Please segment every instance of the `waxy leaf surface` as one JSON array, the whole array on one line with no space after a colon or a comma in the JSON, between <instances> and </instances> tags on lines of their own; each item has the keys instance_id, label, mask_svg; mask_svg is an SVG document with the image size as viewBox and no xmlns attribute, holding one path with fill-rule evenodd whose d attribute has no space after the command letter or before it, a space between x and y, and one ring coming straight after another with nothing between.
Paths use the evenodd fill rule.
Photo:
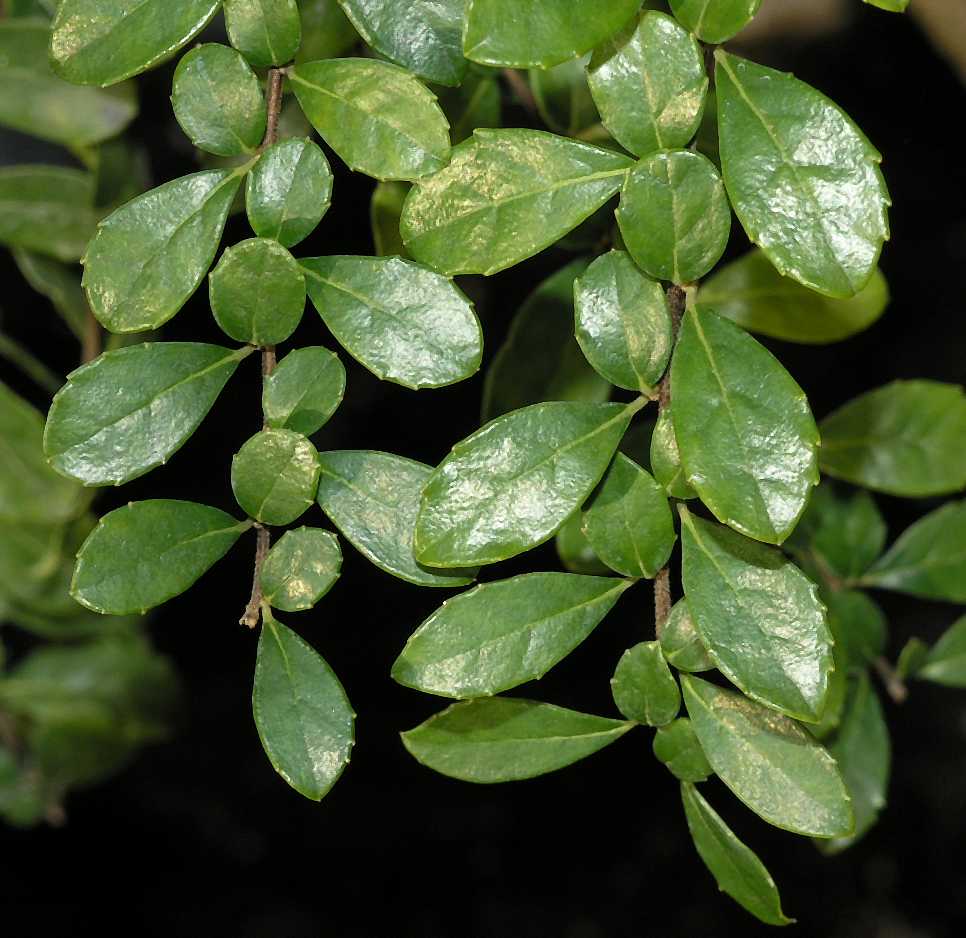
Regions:
<instances>
[{"instance_id":1,"label":"waxy leaf surface","mask_svg":"<svg viewBox=\"0 0 966 938\"><path fill-rule=\"evenodd\" d=\"M732 205L751 241L760 246L779 272L831 297L853 297L872 277L884 240L888 239L888 192L879 168L880 155L839 107L812 87L788 74L749 62L718 50L715 54L720 151L724 179Z\"/></svg>"},{"instance_id":2,"label":"waxy leaf surface","mask_svg":"<svg viewBox=\"0 0 966 938\"><path fill-rule=\"evenodd\" d=\"M331 332L344 348L378 377L414 389L448 385L468 378L478 370L482 356L482 332L471 302L450 280L422 266L399 258L381 258L342 256L302 259L309 296Z\"/></svg>"},{"instance_id":3,"label":"waxy leaf surface","mask_svg":"<svg viewBox=\"0 0 966 938\"><path fill-rule=\"evenodd\" d=\"M251 526L217 509L192 502L158 499L131 503L104 516L80 548L71 586L71 595L84 606L96 612L117 615L143 612L184 592L231 548L240 535Z\"/></svg>"},{"instance_id":4,"label":"waxy leaf surface","mask_svg":"<svg viewBox=\"0 0 966 938\"><path fill-rule=\"evenodd\" d=\"M231 469L231 485L238 503L254 520L271 525L286 525L296 520L315 500L319 476L319 455L310 441L300 433L281 429L267 429L256 434L247 441L233 459Z\"/></svg>"},{"instance_id":5,"label":"waxy leaf surface","mask_svg":"<svg viewBox=\"0 0 966 938\"><path fill-rule=\"evenodd\" d=\"M626 650L620 659L611 682L611 690L616 706L625 717L647 725L662 726L670 723L678 714L681 703L680 691L657 642L653 641L638 644Z\"/></svg>"},{"instance_id":6,"label":"waxy leaf surface","mask_svg":"<svg viewBox=\"0 0 966 938\"><path fill-rule=\"evenodd\" d=\"M414 257L449 275L464 273L492 274L518 263L553 244L583 221L620 189L632 160L621 154L541 131L521 129L480 130L454 149L448 167L414 186L405 204L401 226L402 237Z\"/></svg>"},{"instance_id":7,"label":"waxy leaf surface","mask_svg":"<svg viewBox=\"0 0 966 938\"><path fill-rule=\"evenodd\" d=\"M683 717L657 729L652 746L655 757L678 779L685 782L702 782L714 773L703 752L690 720Z\"/></svg>"},{"instance_id":8,"label":"waxy leaf surface","mask_svg":"<svg viewBox=\"0 0 966 938\"><path fill-rule=\"evenodd\" d=\"M490 696L540 678L588 637L631 583L625 580L561 573L534 573L482 585L448 600L412 634L392 668L392 677L401 684L432 694L463 699Z\"/></svg>"},{"instance_id":9,"label":"waxy leaf surface","mask_svg":"<svg viewBox=\"0 0 966 938\"><path fill-rule=\"evenodd\" d=\"M750 22L760 7L762 0L669 0L671 9L677 19L700 39L709 44L719 44L734 36Z\"/></svg>"},{"instance_id":10,"label":"waxy leaf surface","mask_svg":"<svg viewBox=\"0 0 966 938\"><path fill-rule=\"evenodd\" d=\"M302 37L301 18L296 0L224 0L225 23L231 44L254 66L279 66L290 62L298 50Z\"/></svg>"},{"instance_id":11,"label":"waxy leaf surface","mask_svg":"<svg viewBox=\"0 0 966 938\"><path fill-rule=\"evenodd\" d=\"M345 369L337 355L321 346L311 346L294 350L282 359L263 383L262 405L266 423L269 427L292 430L308 436L319 430L332 416L343 399L346 382Z\"/></svg>"},{"instance_id":12,"label":"waxy leaf surface","mask_svg":"<svg viewBox=\"0 0 966 938\"><path fill-rule=\"evenodd\" d=\"M700 672L710 670L716 666L714 660L710 657L692 617L686 599L682 598L674 604L666 622L660 632L660 642L663 653L667 661L679 670L689 672Z\"/></svg>"},{"instance_id":13,"label":"waxy leaf surface","mask_svg":"<svg viewBox=\"0 0 966 938\"><path fill-rule=\"evenodd\" d=\"M474 783L497 783L531 778L565 767L602 749L634 727L635 723L590 715L535 701L495 697L456 703L412 730L400 734L406 749L422 764L444 775Z\"/></svg>"},{"instance_id":14,"label":"waxy leaf surface","mask_svg":"<svg viewBox=\"0 0 966 938\"><path fill-rule=\"evenodd\" d=\"M261 582L264 599L271 607L290 612L309 610L330 590L340 575L342 555L337 537L330 532L320 529L303 527L286 531L268 553L261 572Z\"/></svg>"},{"instance_id":15,"label":"waxy leaf surface","mask_svg":"<svg viewBox=\"0 0 966 938\"><path fill-rule=\"evenodd\" d=\"M585 499L601 478L640 402L630 405L556 402L533 405L495 419L455 446L431 476L423 492L414 543L417 558L424 563L445 567L492 563L514 556L547 541Z\"/></svg>"},{"instance_id":16,"label":"waxy leaf surface","mask_svg":"<svg viewBox=\"0 0 966 938\"><path fill-rule=\"evenodd\" d=\"M137 477L166 462L193 434L249 349L236 350L201 343L165 342L140 344L108 352L71 373L65 386L56 394L49 413L44 438L44 450L52 466L62 474L90 486L117 485Z\"/></svg>"},{"instance_id":17,"label":"waxy leaf surface","mask_svg":"<svg viewBox=\"0 0 966 938\"><path fill-rule=\"evenodd\" d=\"M825 838L847 836L854 829L854 819L848 793L834 759L800 724L741 695L718 687L691 675L681 675L684 699L695 731L706 755L715 772L743 803L769 823L795 833Z\"/></svg>"},{"instance_id":18,"label":"waxy leaf surface","mask_svg":"<svg viewBox=\"0 0 966 938\"><path fill-rule=\"evenodd\" d=\"M709 311L689 310L685 315L671 370L674 430L687 481L720 521L757 540L780 545L792 531L806 506L812 488L819 480L817 461L819 435L804 392L773 355L739 327Z\"/></svg>"}]
</instances>

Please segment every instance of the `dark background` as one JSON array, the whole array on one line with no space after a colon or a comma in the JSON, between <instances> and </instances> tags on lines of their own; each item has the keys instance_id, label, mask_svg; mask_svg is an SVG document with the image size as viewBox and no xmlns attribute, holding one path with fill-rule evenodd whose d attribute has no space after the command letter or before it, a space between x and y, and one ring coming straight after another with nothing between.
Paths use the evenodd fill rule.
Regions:
<instances>
[{"instance_id":1,"label":"dark background","mask_svg":"<svg viewBox=\"0 0 966 938\"><path fill-rule=\"evenodd\" d=\"M372 568L345 543L344 576L314 613L285 616L336 668L358 713L356 749L342 780L320 805L304 800L278 779L263 754L251 718L250 695L256 636L236 625L250 587L253 540L249 536L192 591L155 612L151 630L157 645L174 659L187 687L187 719L173 742L153 748L114 781L69 797L66 827L23 832L0 829L0 928L13 934L48 936L104 934L116 929L138 936L494 938L599 938L756 935L767 932L719 893L689 843L675 780L650 756L650 731L639 730L583 763L541 779L495 787L475 787L435 775L409 758L397 737L445 704L393 684L388 671L408 635L447 595L410 586ZM908 19L863 9L846 32L801 45L786 42L753 50L758 60L794 71L846 107L881 151L893 198L893 238L881 261L895 298L886 317L866 333L836 346L809 348L770 343L807 392L819 418L854 395L898 377L966 380L966 161L957 138L965 100L956 76ZM770 867L801 936L932 938L964 934L966 926L966 694L916 684L906 705L885 704L895 747L889 809L866 840L839 858L823 859L810 842L759 823L716 781L705 787L711 801ZM381 383L343 354L350 374L346 402L316 440L320 448L378 448L434 463L478 424L481 376L450 389L416 392ZM102 498L100 509L149 496L184 497L236 511L228 483L229 457L260 424L258 361L250 358L201 429L169 466ZM630 593L590 639L526 695L613 716L608 680L622 649L652 634L651 596L645 583ZM7 328L64 372L75 365L76 347L40 298L29 291L6 253L0 265ZM367 214L372 181L349 173L331 156L337 175L333 209L297 254L372 253ZM144 77L137 133L150 145L156 181L194 170L194 156L169 115L169 66ZM489 362L523 297L567 257L552 250L491 281L466 281L483 318ZM951 607L882 596L892 627L892 654L913 634L934 639L959 611ZM165 330L166 337L221 342L202 290ZM24 137L0 135L0 163L51 160L60 154ZM551 545L485 571L485 579L559 566ZM881 498L893 535L934 504ZM334 343L309 307L296 344ZM250 236L242 216L229 223L227 242ZM46 408L31 387L5 370L4 378ZM509 123L528 123L525 113L513 110ZM731 254L746 249L737 230Z\"/></svg>"}]
</instances>

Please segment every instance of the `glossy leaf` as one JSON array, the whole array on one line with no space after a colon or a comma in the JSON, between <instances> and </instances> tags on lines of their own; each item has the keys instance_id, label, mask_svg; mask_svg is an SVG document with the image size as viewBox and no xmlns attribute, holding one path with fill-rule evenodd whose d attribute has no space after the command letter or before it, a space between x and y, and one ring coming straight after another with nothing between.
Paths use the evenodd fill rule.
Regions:
<instances>
[{"instance_id":1,"label":"glossy leaf","mask_svg":"<svg viewBox=\"0 0 966 938\"><path fill-rule=\"evenodd\" d=\"M429 81L445 85L458 85L466 74L467 63L463 56L461 37L466 0L410 0L400 3L390 0L338 0L348 17L368 45L391 60Z\"/></svg>"},{"instance_id":2,"label":"glossy leaf","mask_svg":"<svg viewBox=\"0 0 966 938\"><path fill-rule=\"evenodd\" d=\"M679 718L664 726L658 727L652 746L655 757L678 779L685 782L702 782L714 773L705 756L689 719Z\"/></svg>"},{"instance_id":3,"label":"glossy leaf","mask_svg":"<svg viewBox=\"0 0 966 938\"><path fill-rule=\"evenodd\" d=\"M345 369L337 355L321 346L311 346L294 350L282 359L270 375L266 376L263 387L262 406L267 427L292 430L308 436L319 430L332 416L342 401L346 383Z\"/></svg>"},{"instance_id":4,"label":"glossy leaf","mask_svg":"<svg viewBox=\"0 0 966 938\"><path fill-rule=\"evenodd\" d=\"M609 383L650 396L666 370L672 347L672 322L662 286L640 272L625 252L615 250L597 258L574 284L576 337L588 361Z\"/></svg>"},{"instance_id":5,"label":"glossy leaf","mask_svg":"<svg viewBox=\"0 0 966 938\"><path fill-rule=\"evenodd\" d=\"M266 106L257 76L239 53L222 44L210 43L196 47L182 58L174 74L172 104L178 122L193 144L200 149L222 156L252 155L266 133Z\"/></svg>"},{"instance_id":6,"label":"glossy leaf","mask_svg":"<svg viewBox=\"0 0 966 938\"><path fill-rule=\"evenodd\" d=\"M67 521L79 513L83 504L83 498L77 486L52 470L43 456L43 417L32 407L0 381L0 520L8 531L4 536L10 539L9 529L24 524L54 524Z\"/></svg>"},{"instance_id":7,"label":"glossy leaf","mask_svg":"<svg viewBox=\"0 0 966 938\"><path fill-rule=\"evenodd\" d=\"M262 567L261 580L264 600L273 608L290 612L309 610L330 590L340 575L342 555L338 540L332 533L319 529L303 527L286 531L269 552Z\"/></svg>"},{"instance_id":8,"label":"glossy leaf","mask_svg":"<svg viewBox=\"0 0 966 938\"><path fill-rule=\"evenodd\" d=\"M698 153L688 150L661 151L644 158L630 171L623 189L617 219L627 249L639 266L652 277L678 284L690 283L705 275L719 260L727 245L731 226L731 211L721 178L710 160Z\"/></svg>"},{"instance_id":9,"label":"glossy leaf","mask_svg":"<svg viewBox=\"0 0 966 938\"><path fill-rule=\"evenodd\" d=\"M827 603L828 622L837 646L841 646L845 665L857 668L866 667L885 652L888 636L888 623L880 607L864 592L852 589L828 590Z\"/></svg>"},{"instance_id":10,"label":"glossy leaf","mask_svg":"<svg viewBox=\"0 0 966 938\"><path fill-rule=\"evenodd\" d=\"M583 528L595 552L609 567L625 576L653 578L668 561L676 539L672 515L665 492L652 476L623 454L618 453L584 513Z\"/></svg>"},{"instance_id":11,"label":"glossy leaf","mask_svg":"<svg viewBox=\"0 0 966 938\"><path fill-rule=\"evenodd\" d=\"M611 682L611 690L616 706L626 718L651 726L662 726L670 723L678 714L681 703L679 688L664 658L658 641L651 641L637 644L625 652L619 661Z\"/></svg>"},{"instance_id":12,"label":"glossy leaf","mask_svg":"<svg viewBox=\"0 0 966 938\"><path fill-rule=\"evenodd\" d=\"M444 775L474 783L495 783L528 779L562 768L589 756L615 741L633 727L634 723L590 715L535 701L495 697L456 703L410 731L401 734L406 749L422 764Z\"/></svg>"},{"instance_id":13,"label":"glossy leaf","mask_svg":"<svg viewBox=\"0 0 966 938\"><path fill-rule=\"evenodd\" d=\"M821 469L828 474L874 490L904 497L921 497L950 493L966 487L966 449L960 444L966 435L966 397L961 386L930 381L897 381L862 395L847 403L822 421Z\"/></svg>"},{"instance_id":14,"label":"glossy leaf","mask_svg":"<svg viewBox=\"0 0 966 938\"><path fill-rule=\"evenodd\" d=\"M890 772L891 749L888 731L880 703L872 686L868 674L863 672L851 684L844 714L839 731L829 748L838 764L850 795L856 821L854 833L847 837L834 839L821 845L826 853L836 853L853 845L875 824L879 813L885 806Z\"/></svg>"},{"instance_id":15,"label":"glossy leaf","mask_svg":"<svg viewBox=\"0 0 966 938\"><path fill-rule=\"evenodd\" d=\"M674 604L666 622L660 632L660 642L662 651L667 661L679 670L693 673L711 670L716 666L714 660L710 657L692 617L686 599L682 598Z\"/></svg>"},{"instance_id":16,"label":"glossy leaf","mask_svg":"<svg viewBox=\"0 0 966 938\"><path fill-rule=\"evenodd\" d=\"M312 800L320 801L335 783L348 763L354 741L354 713L342 685L328 664L300 637L270 616L266 616L259 639L252 699L254 718L262 744L275 770L299 793Z\"/></svg>"},{"instance_id":17,"label":"glossy leaf","mask_svg":"<svg viewBox=\"0 0 966 938\"><path fill-rule=\"evenodd\" d=\"M296 520L315 500L320 470L318 453L310 441L301 434L290 430L266 429L250 438L232 460L231 483L237 502L249 516L262 523L272 525L287 525Z\"/></svg>"},{"instance_id":18,"label":"glossy leaf","mask_svg":"<svg viewBox=\"0 0 966 938\"><path fill-rule=\"evenodd\" d=\"M583 54L614 34L626 23L639 7L639 0L610 0L606 3L594 3L591 11L569 0L543 0L539 2L521 3L516 0L468 0L463 35L463 50L467 58L485 65L521 68L547 68Z\"/></svg>"},{"instance_id":19,"label":"glossy leaf","mask_svg":"<svg viewBox=\"0 0 966 938\"><path fill-rule=\"evenodd\" d=\"M398 258L340 257L302 259L310 299L332 333L348 352L380 378L414 389L445 386L468 378L478 370L482 356L482 333L471 302L450 280L424 267Z\"/></svg>"},{"instance_id":20,"label":"glossy leaf","mask_svg":"<svg viewBox=\"0 0 966 938\"><path fill-rule=\"evenodd\" d=\"M529 84L539 115L549 129L567 136L575 136L584 129L599 122L599 116L589 89L586 72L587 57L573 59L548 69L531 69L529 73Z\"/></svg>"},{"instance_id":21,"label":"glossy leaf","mask_svg":"<svg viewBox=\"0 0 966 938\"><path fill-rule=\"evenodd\" d=\"M242 176L230 170L208 170L173 180L128 202L103 221L87 250L83 283L94 315L109 331L124 333L156 329L176 314L198 286L211 265Z\"/></svg>"},{"instance_id":22,"label":"glossy leaf","mask_svg":"<svg viewBox=\"0 0 966 938\"><path fill-rule=\"evenodd\" d=\"M720 150L724 179L732 205L750 239L761 247L778 271L829 297L853 297L872 277L884 240L888 239L888 193L878 165L881 157L840 107L812 87L789 75L719 51L715 51Z\"/></svg>"},{"instance_id":23,"label":"glossy leaf","mask_svg":"<svg viewBox=\"0 0 966 938\"><path fill-rule=\"evenodd\" d=\"M597 556L582 529L582 512L578 509L560 528L555 539L555 545L558 556L564 567L570 572L591 575L608 575L611 571Z\"/></svg>"},{"instance_id":24,"label":"glossy leaf","mask_svg":"<svg viewBox=\"0 0 966 938\"><path fill-rule=\"evenodd\" d=\"M414 187L405 204L401 227L402 237L414 257L449 275L464 273L492 274L520 262L554 243L584 220L620 189L631 161L621 154L540 131L520 129L480 130L453 150L449 166Z\"/></svg>"},{"instance_id":25,"label":"glossy leaf","mask_svg":"<svg viewBox=\"0 0 966 938\"><path fill-rule=\"evenodd\" d=\"M217 323L226 334L237 341L262 346L279 344L291 336L301 320L306 300L305 277L298 263L288 250L275 241L262 238L252 238L234 245L225 251L209 278L209 293L212 312Z\"/></svg>"},{"instance_id":26,"label":"glossy leaf","mask_svg":"<svg viewBox=\"0 0 966 938\"><path fill-rule=\"evenodd\" d=\"M117 615L141 612L165 602L185 591L228 551L242 533L250 527L250 522L240 522L220 510L192 502L159 499L131 503L104 516L81 547L71 586L71 595L84 606L96 612Z\"/></svg>"},{"instance_id":27,"label":"glossy leaf","mask_svg":"<svg viewBox=\"0 0 966 938\"><path fill-rule=\"evenodd\" d=\"M879 319L886 309L890 299L888 286L881 272L876 268L867 284L853 296L846 298L831 298L818 293L779 273L762 251L754 250L719 270L701 286L697 301L752 332L787 341L806 344L823 344L841 341L866 329Z\"/></svg>"},{"instance_id":28,"label":"glossy leaf","mask_svg":"<svg viewBox=\"0 0 966 938\"><path fill-rule=\"evenodd\" d=\"M655 425L650 444L650 456L651 468L655 478L665 489L670 497L686 500L697 497L697 494L687 481L681 461L674 426L671 406L664 406Z\"/></svg>"},{"instance_id":29,"label":"glossy leaf","mask_svg":"<svg viewBox=\"0 0 966 938\"><path fill-rule=\"evenodd\" d=\"M94 180L90 174L78 170L51 166L26 165L0 167L0 244L37 251L63 261L77 261L95 230L94 197Z\"/></svg>"},{"instance_id":30,"label":"glossy leaf","mask_svg":"<svg viewBox=\"0 0 966 938\"><path fill-rule=\"evenodd\" d=\"M66 384L55 397L49 413L44 438L44 451L54 469L68 477L90 486L118 485L137 477L166 462L193 434L249 349L234 350L201 343L167 342L142 344L108 352L71 373Z\"/></svg>"},{"instance_id":31,"label":"glossy leaf","mask_svg":"<svg viewBox=\"0 0 966 938\"><path fill-rule=\"evenodd\" d=\"M863 577L862 583L926 598L961 603L966 602L966 502L947 503L907 528L888 551Z\"/></svg>"},{"instance_id":32,"label":"glossy leaf","mask_svg":"<svg viewBox=\"0 0 966 938\"><path fill-rule=\"evenodd\" d=\"M527 298L512 321L506 341L496 353L486 373L483 393L482 416L484 421L525 406L549 400L604 402L610 397L610 386L588 364L573 336L574 281L587 267L586 259L578 259L557 271L540 284Z\"/></svg>"},{"instance_id":33,"label":"glossy leaf","mask_svg":"<svg viewBox=\"0 0 966 938\"><path fill-rule=\"evenodd\" d=\"M293 247L314 231L330 205L334 179L322 149L307 139L292 138L275 144L264 151L246 180L246 208L250 225L259 237L274 239L287 248Z\"/></svg>"},{"instance_id":34,"label":"glossy leaf","mask_svg":"<svg viewBox=\"0 0 966 938\"><path fill-rule=\"evenodd\" d=\"M689 830L698 854L714 877L720 890L726 893L753 915L764 923L777 926L791 924L794 920L787 918L782 911L780 898L775 882L756 854L739 839L692 784L686 783L680 788Z\"/></svg>"},{"instance_id":35,"label":"glossy leaf","mask_svg":"<svg viewBox=\"0 0 966 938\"><path fill-rule=\"evenodd\" d=\"M301 43L301 18L296 0L224 0L225 23L231 44L254 66L278 66L291 62Z\"/></svg>"},{"instance_id":36,"label":"glossy leaf","mask_svg":"<svg viewBox=\"0 0 966 938\"><path fill-rule=\"evenodd\" d=\"M137 100L133 86L128 83L107 91L73 85L61 79L53 72L48 60L50 31L46 24L33 19L21 20L13 19L0 23L0 123L25 133L56 143L77 146L91 146L120 133L137 114Z\"/></svg>"},{"instance_id":37,"label":"glossy leaf","mask_svg":"<svg viewBox=\"0 0 966 938\"><path fill-rule=\"evenodd\" d=\"M719 44L733 37L749 23L758 11L762 0L669 0L670 6L676 18L688 29L706 43Z\"/></svg>"},{"instance_id":38,"label":"glossy leaf","mask_svg":"<svg viewBox=\"0 0 966 938\"><path fill-rule=\"evenodd\" d=\"M740 328L709 311L688 310L683 321L671 371L674 431L687 481L719 520L744 534L767 543L781 544L791 532L806 506L812 488L819 480L817 464L818 434L805 394L774 356Z\"/></svg>"},{"instance_id":39,"label":"glossy leaf","mask_svg":"<svg viewBox=\"0 0 966 938\"><path fill-rule=\"evenodd\" d=\"M424 489L414 538L416 557L423 563L446 567L491 563L517 555L548 540L587 497L602 476L640 402L629 405L554 402L530 406L495 419L457 445L432 474Z\"/></svg>"},{"instance_id":40,"label":"glossy leaf","mask_svg":"<svg viewBox=\"0 0 966 938\"><path fill-rule=\"evenodd\" d=\"M204 28L220 6L220 0L145 0L134 5L127 0L61 0L52 27L50 54L54 70L68 81L78 84L107 86L139 73L163 61L188 42Z\"/></svg>"},{"instance_id":41,"label":"glossy leaf","mask_svg":"<svg viewBox=\"0 0 966 938\"><path fill-rule=\"evenodd\" d=\"M640 17L615 37L596 48L588 69L590 88L604 124L617 141L640 157L658 150L685 147L696 132L704 110L708 81L701 50L696 40L670 17L660 12L646 9Z\"/></svg>"},{"instance_id":42,"label":"glossy leaf","mask_svg":"<svg viewBox=\"0 0 966 938\"><path fill-rule=\"evenodd\" d=\"M825 838L848 836L854 828L854 819L849 796L834 759L804 728L794 721L733 692L725 690L691 675L682 675L681 680L684 698L694 729L709 762L723 782L753 811L769 823L795 833Z\"/></svg>"},{"instance_id":43,"label":"glossy leaf","mask_svg":"<svg viewBox=\"0 0 966 938\"><path fill-rule=\"evenodd\" d=\"M939 684L951 687L962 688L966 687L966 617L961 617L946 631L929 651L923 662L916 670L915 676Z\"/></svg>"},{"instance_id":44,"label":"glossy leaf","mask_svg":"<svg viewBox=\"0 0 966 938\"><path fill-rule=\"evenodd\" d=\"M742 537L731 530L694 516L681 506L683 558L682 578L690 612L704 645L721 671L750 697L796 718L816 723L822 717L832 662L832 640L815 585L781 552Z\"/></svg>"},{"instance_id":45,"label":"glossy leaf","mask_svg":"<svg viewBox=\"0 0 966 938\"><path fill-rule=\"evenodd\" d=\"M450 149L448 124L432 93L404 69L379 60L355 58L326 60L298 65L290 74L292 88L306 116L326 142L350 168L376 178L411 180L436 172L446 165Z\"/></svg>"},{"instance_id":46,"label":"glossy leaf","mask_svg":"<svg viewBox=\"0 0 966 938\"><path fill-rule=\"evenodd\" d=\"M433 470L421 463L390 454L365 451L339 451L320 454L321 470L317 499L324 512L356 549L379 568L406 581L429 587L459 587L471 583L477 573L475 569L434 569L418 563L413 552L413 534L419 509L420 494Z\"/></svg>"},{"instance_id":47,"label":"glossy leaf","mask_svg":"<svg viewBox=\"0 0 966 938\"><path fill-rule=\"evenodd\" d=\"M560 573L534 573L482 585L448 600L413 633L393 666L392 675L397 682L424 692L459 699L490 696L540 678L588 637L631 583L625 580Z\"/></svg>"}]
</instances>

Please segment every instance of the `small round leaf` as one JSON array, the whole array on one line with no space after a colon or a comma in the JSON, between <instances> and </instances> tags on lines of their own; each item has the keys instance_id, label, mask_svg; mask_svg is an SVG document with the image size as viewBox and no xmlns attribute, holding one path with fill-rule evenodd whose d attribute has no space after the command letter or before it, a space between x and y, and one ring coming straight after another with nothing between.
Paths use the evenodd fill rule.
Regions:
<instances>
[{"instance_id":1,"label":"small round leaf","mask_svg":"<svg viewBox=\"0 0 966 938\"><path fill-rule=\"evenodd\" d=\"M292 60L301 43L301 19L296 0L224 0L224 10L225 24L231 44L254 66L282 65Z\"/></svg>"},{"instance_id":2,"label":"small round leaf","mask_svg":"<svg viewBox=\"0 0 966 938\"><path fill-rule=\"evenodd\" d=\"M346 376L344 367L336 354L320 346L314 346L294 350L281 360L271 374L265 378L262 400L263 411L267 425L274 428L289 429L308 436L320 429L331 417L342 401L345 389Z\"/></svg>"},{"instance_id":3,"label":"small round leaf","mask_svg":"<svg viewBox=\"0 0 966 938\"><path fill-rule=\"evenodd\" d=\"M342 560L342 554L337 537L330 532L320 529L303 527L287 531L271 549L262 567L261 582L264 598L273 608L290 612L309 610L326 594L339 578Z\"/></svg>"},{"instance_id":4,"label":"small round leaf","mask_svg":"<svg viewBox=\"0 0 966 938\"><path fill-rule=\"evenodd\" d=\"M301 434L292 431L271 429L261 431L247 441L232 460L231 483L238 504L255 520L271 525L286 525L296 520L314 501L320 469L318 453L310 441Z\"/></svg>"}]
</instances>

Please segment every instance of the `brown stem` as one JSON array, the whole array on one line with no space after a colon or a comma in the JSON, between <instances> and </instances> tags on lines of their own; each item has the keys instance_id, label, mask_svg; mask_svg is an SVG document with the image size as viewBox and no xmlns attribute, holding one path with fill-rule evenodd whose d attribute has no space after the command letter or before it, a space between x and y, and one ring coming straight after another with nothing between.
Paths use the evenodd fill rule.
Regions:
<instances>
[{"instance_id":1,"label":"brown stem","mask_svg":"<svg viewBox=\"0 0 966 938\"><path fill-rule=\"evenodd\" d=\"M886 691L896 704L903 704L908 698L908 688L902 679L884 656L878 656L872 663L881 680Z\"/></svg>"},{"instance_id":2,"label":"brown stem","mask_svg":"<svg viewBox=\"0 0 966 938\"><path fill-rule=\"evenodd\" d=\"M252 629L256 628L259 623L261 615L262 591L261 586L261 575L264 562L269 550L271 539L268 529L261 525L256 525L257 538L254 564L252 588L250 599L242 617L240 618L239 623Z\"/></svg>"},{"instance_id":3,"label":"brown stem","mask_svg":"<svg viewBox=\"0 0 966 938\"><path fill-rule=\"evenodd\" d=\"M266 131L260 149L263 150L273 145L278 140L278 129L283 97L283 85L285 74L284 69L272 68L268 74Z\"/></svg>"},{"instance_id":4,"label":"brown stem","mask_svg":"<svg viewBox=\"0 0 966 938\"><path fill-rule=\"evenodd\" d=\"M102 331L99 323L88 307L85 322L81 353L81 363L85 364L92 361L100 355L102 350Z\"/></svg>"},{"instance_id":5,"label":"brown stem","mask_svg":"<svg viewBox=\"0 0 966 938\"><path fill-rule=\"evenodd\" d=\"M538 111L536 99L527 81L519 70L504 68L501 73L522 107L532 115L536 115Z\"/></svg>"}]
</instances>

